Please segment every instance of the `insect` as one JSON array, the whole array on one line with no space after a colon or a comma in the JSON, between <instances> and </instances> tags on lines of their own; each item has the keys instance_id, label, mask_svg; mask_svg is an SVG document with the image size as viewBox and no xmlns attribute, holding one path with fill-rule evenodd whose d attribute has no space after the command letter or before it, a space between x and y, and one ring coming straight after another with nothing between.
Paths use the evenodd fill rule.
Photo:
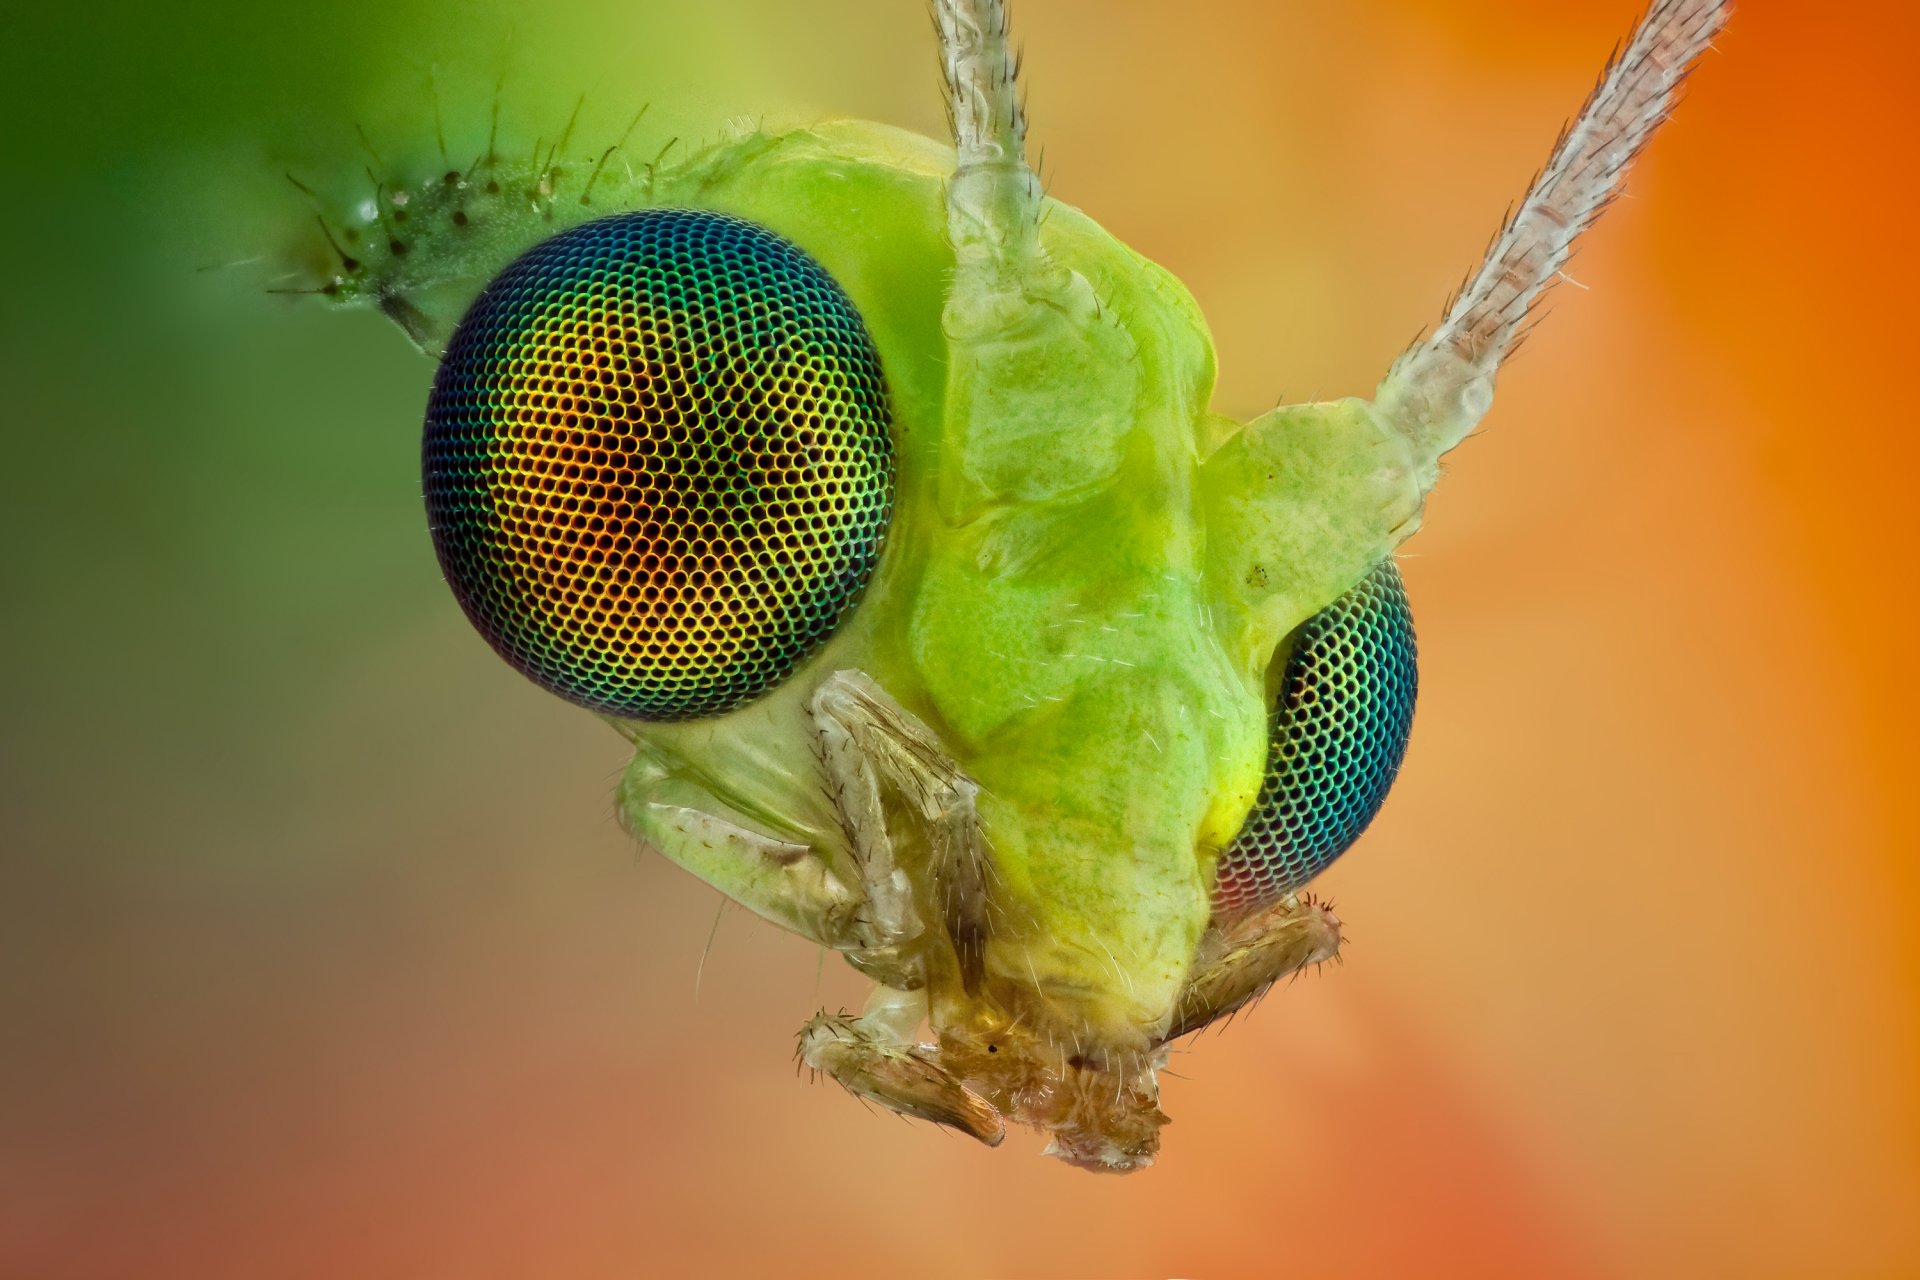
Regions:
<instances>
[{"instance_id":1,"label":"insect","mask_svg":"<svg viewBox=\"0 0 1920 1280\"><path fill-rule=\"evenodd\" d=\"M1393 362L1374 398L1280 407L1245 424L1211 413L1212 347L1194 301L1177 281L1041 190L1025 156L1025 126L1003 0L933 0L951 142L860 121L737 133L672 164L566 163L558 146L520 166L495 155L413 184L382 184L356 216L321 222L337 259L319 290L340 304L377 307L439 361L425 415L423 467L433 541L450 586L482 636L524 675L600 716L634 745L616 803L634 835L766 919L836 950L875 984L862 1013L818 1013L800 1031L800 1058L858 1095L997 1145L1010 1121L1046 1131L1050 1153L1092 1170L1130 1170L1152 1162L1163 1122L1155 1079L1170 1042L1244 1006L1280 978L1338 955L1342 922L1305 887L1366 828L1400 767L1417 689L1412 622L1391 554L1418 526L1439 462L1487 413L1499 363L1727 16L1720 0L1656 0L1437 327Z\"/></svg>"}]
</instances>

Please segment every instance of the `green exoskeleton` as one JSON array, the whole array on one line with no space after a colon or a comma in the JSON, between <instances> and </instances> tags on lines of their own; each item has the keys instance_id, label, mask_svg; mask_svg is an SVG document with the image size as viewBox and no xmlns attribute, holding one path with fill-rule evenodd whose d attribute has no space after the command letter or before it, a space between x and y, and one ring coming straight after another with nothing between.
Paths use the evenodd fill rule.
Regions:
<instances>
[{"instance_id":1,"label":"green exoskeleton","mask_svg":"<svg viewBox=\"0 0 1920 1280\"><path fill-rule=\"evenodd\" d=\"M320 293L383 311L440 362L426 416L425 485L438 554L461 604L493 646L534 680L598 713L634 745L617 804L634 835L763 917L839 952L876 984L863 1013L819 1013L800 1031L801 1058L861 1096L997 1144L1009 1120L1049 1131L1053 1153L1085 1168L1127 1170L1150 1163L1158 1146L1157 1073L1169 1044L1340 949L1341 922L1301 887L1357 837L1384 797L1405 745L1415 685L1410 621L1391 555L1417 528L1439 462L1486 414L1502 356L1725 19L1723 0L1656 0L1439 326L1394 362L1373 399L1285 406L1243 424L1210 412L1214 354L1197 306L1180 283L1041 190L1028 164L1003 0L934 0L951 141L861 122L738 133L674 164L498 160L378 189L357 215L324 222L338 259Z\"/></svg>"}]
</instances>

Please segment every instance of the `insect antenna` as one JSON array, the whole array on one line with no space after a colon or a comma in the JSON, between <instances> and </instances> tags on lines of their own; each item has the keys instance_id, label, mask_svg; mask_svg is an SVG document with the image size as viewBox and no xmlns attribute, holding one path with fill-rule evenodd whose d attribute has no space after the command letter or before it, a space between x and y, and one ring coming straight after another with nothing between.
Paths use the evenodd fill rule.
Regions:
<instances>
[{"instance_id":1,"label":"insect antenna","mask_svg":"<svg viewBox=\"0 0 1920 1280\"><path fill-rule=\"evenodd\" d=\"M1491 403L1493 380L1519 329L1559 278L1577 237L1617 198L1623 177L1672 108L1680 89L1729 16L1729 0L1655 0L1633 33L1615 52L1579 114L1561 130L1549 158L1518 207L1504 219L1480 265L1448 305L1436 330L1404 352L1383 380L1375 402L1385 417L1411 438L1430 464L1471 432Z\"/></svg>"}]
</instances>

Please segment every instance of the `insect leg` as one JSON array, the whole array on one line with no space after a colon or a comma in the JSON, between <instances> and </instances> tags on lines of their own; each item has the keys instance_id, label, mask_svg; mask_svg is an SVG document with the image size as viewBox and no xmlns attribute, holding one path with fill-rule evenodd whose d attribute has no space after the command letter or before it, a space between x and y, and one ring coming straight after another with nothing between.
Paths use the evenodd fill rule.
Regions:
<instances>
[{"instance_id":1,"label":"insect leg","mask_svg":"<svg viewBox=\"0 0 1920 1280\"><path fill-rule=\"evenodd\" d=\"M801 1030L800 1055L809 1066L832 1076L851 1092L905 1114L954 1127L992 1146L1004 1137L1004 1123L995 1108L943 1066L938 1046L913 1042L914 1033L929 1009L927 964L943 964L944 950L910 945L923 934L921 902L937 910L966 991L978 988L987 937L989 863L976 806L978 787L947 754L932 731L862 672L847 670L828 676L809 700L821 762L855 858L872 928L896 943L907 943L908 964L899 965L900 953L850 954L850 959L881 976L893 964L915 990L881 986L863 1015L820 1013Z\"/></svg>"},{"instance_id":2,"label":"insect leg","mask_svg":"<svg viewBox=\"0 0 1920 1280\"><path fill-rule=\"evenodd\" d=\"M988 927L988 880L990 863L976 806L978 787L946 753L933 733L862 672L840 671L827 678L809 701L824 768L858 865L875 924L900 942L921 932L912 883L899 861L886 821L886 799L896 800L915 821L925 838L927 895L936 904L968 990L975 989L981 970Z\"/></svg>"},{"instance_id":3,"label":"insect leg","mask_svg":"<svg viewBox=\"0 0 1920 1280\"><path fill-rule=\"evenodd\" d=\"M706 790L642 751L628 768L619 786L618 811L631 832L674 862L769 921L831 948L848 951L884 944L865 919L863 892L842 882L817 850L758 832L726 813L726 807Z\"/></svg>"},{"instance_id":4,"label":"insect leg","mask_svg":"<svg viewBox=\"0 0 1920 1280\"><path fill-rule=\"evenodd\" d=\"M1464 439L1490 407L1498 365L1516 342L1537 302L1559 277L1574 241L1615 197L1632 162L1673 107L1679 86L1730 15L1730 0L1657 0L1606 71L1577 118L1563 133L1549 161L1435 331L1398 358L1376 394L1377 410L1412 441L1428 488L1437 476L1437 459Z\"/></svg>"},{"instance_id":5,"label":"insect leg","mask_svg":"<svg viewBox=\"0 0 1920 1280\"><path fill-rule=\"evenodd\" d=\"M882 987L861 1016L821 1013L807 1023L800 1035L799 1056L811 1069L826 1072L856 1096L871 1099L895 1111L958 1129L991 1146L998 1145L1005 1135L1004 1121L994 1107L941 1066L934 1046L913 1044L912 1035L927 1008L925 993L896 991Z\"/></svg>"},{"instance_id":6,"label":"insect leg","mask_svg":"<svg viewBox=\"0 0 1920 1280\"><path fill-rule=\"evenodd\" d=\"M1259 997L1279 979L1337 956L1341 942L1340 922L1330 909L1306 897L1290 897L1224 930L1216 922L1205 934L1191 975L1175 1007L1174 1017L1163 1039L1168 1041L1197 1030Z\"/></svg>"}]
</instances>

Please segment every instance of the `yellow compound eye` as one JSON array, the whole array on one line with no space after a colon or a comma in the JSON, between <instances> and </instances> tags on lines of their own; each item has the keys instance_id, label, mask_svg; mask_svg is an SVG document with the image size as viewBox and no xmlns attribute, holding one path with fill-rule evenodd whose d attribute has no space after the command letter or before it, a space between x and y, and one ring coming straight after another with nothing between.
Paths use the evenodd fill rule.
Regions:
<instances>
[{"instance_id":1,"label":"yellow compound eye","mask_svg":"<svg viewBox=\"0 0 1920 1280\"><path fill-rule=\"evenodd\" d=\"M873 570L891 513L893 479L888 396L877 354L858 311L829 275L799 248L760 226L707 211L651 210L592 221L543 242L498 275L464 317L438 370L426 417L422 464L428 510L442 569L470 620L504 658L554 693L592 709L648 721L719 715L774 687L829 636L857 599Z\"/></svg>"}]
</instances>

